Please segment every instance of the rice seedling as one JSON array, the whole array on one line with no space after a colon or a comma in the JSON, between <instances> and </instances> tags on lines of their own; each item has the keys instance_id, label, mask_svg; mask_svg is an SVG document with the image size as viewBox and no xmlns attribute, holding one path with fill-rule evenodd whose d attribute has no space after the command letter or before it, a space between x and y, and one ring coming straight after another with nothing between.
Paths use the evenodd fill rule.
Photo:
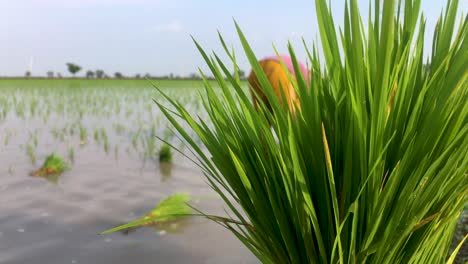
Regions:
<instances>
[{"instance_id":1,"label":"rice seedling","mask_svg":"<svg viewBox=\"0 0 468 264\"><path fill-rule=\"evenodd\" d=\"M87 138L87 131L85 127L81 126L80 126L79 130L80 138L80 145L82 145L86 144Z\"/></svg>"},{"instance_id":2,"label":"rice seedling","mask_svg":"<svg viewBox=\"0 0 468 264\"><path fill-rule=\"evenodd\" d=\"M30 144L28 143L26 146L26 151L28 156L30 160L32 165L35 165L37 160L36 155L34 149L34 147Z\"/></svg>"},{"instance_id":3,"label":"rice seedling","mask_svg":"<svg viewBox=\"0 0 468 264\"><path fill-rule=\"evenodd\" d=\"M118 123L114 123L113 125L114 131L118 134L122 134L126 131L126 127L122 124Z\"/></svg>"},{"instance_id":4,"label":"rice seedling","mask_svg":"<svg viewBox=\"0 0 468 264\"><path fill-rule=\"evenodd\" d=\"M1 119L0 117L1 120L5 120L6 118L7 113L8 113L5 108L3 108L1 113L1 117L0 115Z\"/></svg>"},{"instance_id":5,"label":"rice seedling","mask_svg":"<svg viewBox=\"0 0 468 264\"><path fill-rule=\"evenodd\" d=\"M125 117L127 118L131 118L130 117L133 113L133 109L132 108L128 108L125 113Z\"/></svg>"},{"instance_id":6,"label":"rice seedling","mask_svg":"<svg viewBox=\"0 0 468 264\"><path fill-rule=\"evenodd\" d=\"M59 113L60 114L65 115L65 110L66 108L64 103L62 102L64 101L59 101L55 106L56 110L55 108L55 112Z\"/></svg>"},{"instance_id":7,"label":"rice seedling","mask_svg":"<svg viewBox=\"0 0 468 264\"><path fill-rule=\"evenodd\" d=\"M38 133L36 129L32 135L32 136L34 147L37 147L38 145Z\"/></svg>"},{"instance_id":8,"label":"rice seedling","mask_svg":"<svg viewBox=\"0 0 468 264\"><path fill-rule=\"evenodd\" d=\"M100 131L96 128L94 132L94 139L96 142L97 143L101 142L100 141L99 132Z\"/></svg>"},{"instance_id":9,"label":"rice seedling","mask_svg":"<svg viewBox=\"0 0 468 264\"><path fill-rule=\"evenodd\" d=\"M126 151L126 154L130 156L131 155L131 151L130 147L127 147L125 153Z\"/></svg>"},{"instance_id":10,"label":"rice seedling","mask_svg":"<svg viewBox=\"0 0 468 264\"><path fill-rule=\"evenodd\" d=\"M99 114L98 108L96 104L96 102L92 109L91 114L92 115L96 116L97 115Z\"/></svg>"},{"instance_id":11,"label":"rice seedling","mask_svg":"<svg viewBox=\"0 0 468 264\"><path fill-rule=\"evenodd\" d=\"M65 163L65 162L63 158L53 153L49 155L48 155L45 160L42 166L37 170L30 174L32 175L30 176L50 177L49 176L59 175L71 168Z\"/></svg>"},{"instance_id":12,"label":"rice seedling","mask_svg":"<svg viewBox=\"0 0 468 264\"><path fill-rule=\"evenodd\" d=\"M8 130L5 134L4 143L5 147L6 146L9 144L10 134Z\"/></svg>"},{"instance_id":13,"label":"rice seedling","mask_svg":"<svg viewBox=\"0 0 468 264\"><path fill-rule=\"evenodd\" d=\"M103 147L106 154L108 154L110 149L109 141L107 140L107 136L104 140Z\"/></svg>"},{"instance_id":14,"label":"rice seedling","mask_svg":"<svg viewBox=\"0 0 468 264\"><path fill-rule=\"evenodd\" d=\"M30 101L30 113L31 117L34 117L35 116L37 111L37 107L39 103L40 102L36 99L32 99L34 100Z\"/></svg>"},{"instance_id":15,"label":"rice seedling","mask_svg":"<svg viewBox=\"0 0 468 264\"><path fill-rule=\"evenodd\" d=\"M147 141L146 137L142 136L144 137L140 137L140 143L141 147L143 150L143 155L145 159L146 157L146 151L147 153L146 149L147 149L146 145Z\"/></svg>"},{"instance_id":16,"label":"rice seedling","mask_svg":"<svg viewBox=\"0 0 468 264\"><path fill-rule=\"evenodd\" d=\"M75 160L75 154L73 146L72 145L69 149L69 154L68 152L69 159L73 164Z\"/></svg>"},{"instance_id":17,"label":"rice seedling","mask_svg":"<svg viewBox=\"0 0 468 264\"><path fill-rule=\"evenodd\" d=\"M75 126L73 125L72 124L69 128L69 135L72 136L74 135L75 131Z\"/></svg>"},{"instance_id":18,"label":"rice seedling","mask_svg":"<svg viewBox=\"0 0 468 264\"><path fill-rule=\"evenodd\" d=\"M47 120L50 115L51 113L51 108L52 107L48 106L45 114Z\"/></svg>"},{"instance_id":19,"label":"rice seedling","mask_svg":"<svg viewBox=\"0 0 468 264\"><path fill-rule=\"evenodd\" d=\"M43 116L42 117L42 121L45 125L46 124L48 123L49 115L45 115Z\"/></svg>"},{"instance_id":20,"label":"rice seedling","mask_svg":"<svg viewBox=\"0 0 468 264\"><path fill-rule=\"evenodd\" d=\"M172 151L170 146L166 144L163 144L160 149L159 154L159 160L162 164L163 162L168 163L172 162Z\"/></svg>"},{"instance_id":21,"label":"rice seedling","mask_svg":"<svg viewBox=\"0 0 468 264\"><path fill-rule=\"evenodd\" d=\"M65 126L64 128L63 128L58 132L59 138L61 142L65 142L65 140L67 129Z\"/></svg>"},{"instance_id":22,"label":"rice seedling","mask_svg":"<svg viewBox=\"0 0 468 264\"><path fill-rule=\"evenodd\" d=\"M154 124L152 124L150 128L150 135L149 133L150 137L154 138L155 136L156 138L157 133L156 132L156 125Z\"/></svg>"},{"instance_id":23,"label":"rice seedling","mask_svg":"<svg viewBox=\"0 0 468 264\"><path fill-rule=\"evenodd\" d=\"M100 134L100 138L102 139L103 144L103 148L106 154L110 153L109 152L110 146L107 133L105 129L103 128L101 128L101 130L99 134Z\"/></svg>"},{"instance_id":24,"label":"rice seedling","mask_svg":"<svg viewBox=\"0 0 468 264\"><path fill-rule=\"evenodd\" d=\"M53 128L51 131L52 134L55 139L60 139L60 134L61 134L59 129L57 128Z\"/></svg>"},{"instance_id":25,"label":"rice seedling","mask_svg":"<svg viewBox=\"0 0 468 264\"><path fill-rule=\"evenodd\" d=\"M23 101L16 103L15 106L15 112L17 117L23 119L25 118L25 105Z\"/></svg>"},{"instance_id":26,"label":"rice seedling","mask_svg":"<svg viewBox=\"0 0 468 264\"><path fill-rule=\"evenodd\" d=\"M326 0L316 0L315 4L324 61L319 60L317 45L306 49L311 65L311 78L308 84L300 72L294 49L288 44L296 75L289 77L298 95L301 108L290 109L281 105L240 28L236 26L245 53L271 106L271 111L263 102L256 111L238 79L232 77L231 72L217 54L208 55L196 44L221 89L221 96L205 80L206 97L203 102L210 120L196 120L185 107L161 91L169 107L156 101L160 109L198 156L197 160L211 186L223 199L232 212L230 217L206 216L227 228L264 263L432 263L453 262L457 250L447 259L456 224L468 196L468 126L466 122L468 110L467 67L468 41L468 18L463 14L457 29L456 17L459 0L448 1L435 29L431 56L425 61L424 54L425 21L420 12L420 1L376 0L369 4L369 23L363 24L356 0L345 1L344 27L338 30ZM220 37L223 47L237 70L236 59ZM196 133L206 148L201 148L192 137L186 126Z\"/></svg>"},{"instance_id":27,"label":"rice seedling","mask_svg":"<svg viewBox=\"0 0 468 264\"><path fill-rule=\"evenodd\" d=\"M118 145L115 145L114 150L114 156L115 160L118 160L119 158L119 149Z\"/></svg>"},{"instance_id":28,"label":"rice seedling","mask_svg":"<svg viewBox=\"0 0 468 264\"><path fill-rule=\"evenodd\" d=\"M106 128L101 128L101 132L100 134L101 138L104 142L108 141L108 138L107 133L105 129Z\"/></svg>"},{"instance_id":29,"label":"rice seedling","mask_svg":"<svg viewBox=\"0 0 468 264\"><path fill-rule=\"evenodd\" d=\"M137 132L137 134L136 132L132 138L132 144L135 151L138 151L138 142L140 134L140 131Z\"/></svg>"},{"instance_id":30,"label":"rice seedling","mask_svg":"<svg viewBox=\"0 0 468 264\"><path fill-rule=\"evenodd\" d=\"M12 164L10 164L8 168L8 174L13 175L15 172L15 166Z\"/></svg>"},{"instance_id":31,"label":"rice seedling","mask_svg":"<svg viewBox=\"0 0 468 264\"><path fill-rule=\"evenodd\" d=\"M150 136L146 138L145 143L145 152L144 154L145 158L153 158L156 154L156 137L154 136Z\"/></svg>"}]
</instances>

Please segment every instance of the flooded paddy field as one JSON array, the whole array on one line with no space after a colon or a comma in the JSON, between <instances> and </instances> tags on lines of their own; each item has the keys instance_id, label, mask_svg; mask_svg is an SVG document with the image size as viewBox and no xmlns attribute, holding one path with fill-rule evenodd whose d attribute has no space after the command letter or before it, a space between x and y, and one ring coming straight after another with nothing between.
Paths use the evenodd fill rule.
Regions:
<instances>
[{"instance_id":1,"label":"flooded paddy field","mask_svg":"<svg viewBox=\"0 0 468 264\"><path fill-rule=\"evenodd\" d=\"M163 138L188 153L152 100L159 100L157 91L145 80L0 80L0 263L217 263L259 263L254 257L235 237L218 225L202 218L193 217L165 225L103 235L99 233L142 216L154 207L159 201L176 192L187 192L194 198L192 204L203 211L212 214L224 214L223 203L206 183L198 167L174 151L172 165L160 164L157 154L163 144L157 137ZM194 115L204 116L199 95L202 82L190 81L157 81L160 87L172 97L186 105ZM51 152L63 156L70 169L60 176L43 178L30 176Z\"/></svg>"}]
</instances>

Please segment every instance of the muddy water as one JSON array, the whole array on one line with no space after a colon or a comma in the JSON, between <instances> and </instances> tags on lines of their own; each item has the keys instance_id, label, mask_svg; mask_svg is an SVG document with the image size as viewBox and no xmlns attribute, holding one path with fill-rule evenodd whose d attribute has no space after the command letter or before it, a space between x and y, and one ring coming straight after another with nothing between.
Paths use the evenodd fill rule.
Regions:
<instances>
[{"instance_id":1,"label":"muddy water","mask_svg":"<svg viewBox=\"0 0 468 264\"><path fill-rule=\"evenodd\" d=\"M259 263L254 257L235 237L218 225L201 218L191 218L155 228L144 227L127 233L98 234L108 229L138 218L154 207L157 202L175 192L187 192L196 199L191 203L207 213L223 214L223 204L206 184L198 168L180 155L175 155L173 165L169 171L161 167L157 160L143 157L142 150L132 148L132 136L139 129L130 121L135 117L122 115L119 122L129 124L123 133L111 130L114 120L103 115L86 113L79 123L88 129L87 141L81 145L77 133L62 135L62 140L50 134L52 127L60 128L78 122L66 114L54 116L54 112L45 124L40 114L22 118L10 111L0 123L0 263L18 264L23 263L201 263ZM46 156L52 151L66 156L72 146L75 157L66 159L72 168L55 180L30 177L29 173L40 165ZM93 128L108 127L110 151L103 151L103 144L92 140ZM38 143L34 150L37 161L32 163L25 150L25 144L32 144L31 131L38 131ZM38 97L41 102L49 99ZM134 115L143 115L144 110ZM157 129L165 126L162 122Z\"/></svg>"}]
</instances>

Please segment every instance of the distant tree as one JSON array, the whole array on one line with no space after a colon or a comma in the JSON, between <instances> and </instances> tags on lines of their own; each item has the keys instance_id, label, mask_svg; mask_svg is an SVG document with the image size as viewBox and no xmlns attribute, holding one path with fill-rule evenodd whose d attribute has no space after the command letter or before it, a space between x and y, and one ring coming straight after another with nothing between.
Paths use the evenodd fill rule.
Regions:
<instances>
[{"instance_id":1,"label":"distant tree","mask_svg":"<svg viewBox=\"0 0 468 264\"><path fill-rule=\"evenodd\" d=\"M103 70L102 70L99 69L95 71L95 74L96 78L101 79L103 78L105 74Z\"/></svg>"},{"instance_id":2,"label":"distant tree","mask_svg":"<svg viewBox=\"0 0 468 264\"><path fill-rule=\"evenodd\" d=\"M95 71L88 70L86 73L86 78L90 79L93 78L94 78L95 73L93 72Z\"/></svg>"},{"instance_id":3,"label":"distant tree","mask_svg":"<svg viewBox=\"0 0 468 264\"><path fill-rule=\"evenodd\" d=\"M191 73L189 76L190 79L200 79L200 76L199 75L195 73Z\"/></svg>"},{"instance_id":4,"label":"distant tree","mask_svg":"<svg viewBox=\"0 0 468 264\"><path fill-rule=\"evenodd\" d=\"M152 77L149 73L146 73L144 76L144 78L149 79L153 78Z\"/></svg>"},{"instance_id":5,"label":"distant tree","mask_svg":"<svg viewBox=\"0 0 468 264\"><path fill-rule=\"evenodd\" d=\"M140 74L136 74L135 77L136 79L140 79L141 77L141 75Z\"/></svg>"},{"instance_id":6,"label":"distant tree","mask_svg":"<svg viewBox=\"0 0 468 264\"><path fill-rule=\"evenodd\" d=\"M172 73L169 74L169 79L173 79L174 78L174 74Z\"/></svg>"},{"instance_id":7,"label":"distant tree","mask_svg":"<svg viewBox=\"0 0 468 264\"><path fill-rule=\"evenodd\" d=\"M242 79L246 78L245 77L245 71L244 71L240 69L238 69L239 78Z\"/></svg>"},{"instance_id":8,"label":"distant tree","mask_svg":"<svg viewBox=\"0 0 468 264\"><path fill-rule=\"evenodd\" d=\"M62 78L62 77L61 73L57 73L57 78Z\"/></svg>"},{"instance_id":9,"label":"distant tree","mask_svg":"<svg viewBox=\"0 0 468 264\"><path fill-rule=\"evenodd\" d=\"M52 71L48 71L47 74L47 78L54 78L54 72Z\"/></svg>"},{"instance_id":10,"label":"distant tree","mask_svg":"<svg viewBox=\"0 0 468 264\"><path fill-rule=\"evenodd\" d=\"M122 79L123 78L123 74L119 72L115 72L114 75L115 78L118 79Z\"/></svg>"},{"instance_id":11,"label":"distant tree","mask_svg":"<svg viewBox=\"0 0 468 264\"><path fill-rule=\"evenodd\" d=\"M245 77L245 72L243 70L239 69L238 68L238 72L237 70L240 79L244 79ZM235 71L232 75L235 79Z\"/></svg>"},{"instance_id":12,"label":"distant tree","mask_svg":"<svg viewBox=\"0 0 468 264\"><path fill-rule=\"evenodd\" d=\"M82 69L82 67L76 64L72 63L67 63L68 70L73 76Z\"/></svg>"},{"instance_id":13,"label":"distant tree","mask_svg":"<svg viewBox=\"0 0 468 264\"><path fill-rule=\"evenodd\" d=\"M31 78L31 73L29 70L25 72L25 77L29 78L30 76Z\"/></svg>"}]
</instances>

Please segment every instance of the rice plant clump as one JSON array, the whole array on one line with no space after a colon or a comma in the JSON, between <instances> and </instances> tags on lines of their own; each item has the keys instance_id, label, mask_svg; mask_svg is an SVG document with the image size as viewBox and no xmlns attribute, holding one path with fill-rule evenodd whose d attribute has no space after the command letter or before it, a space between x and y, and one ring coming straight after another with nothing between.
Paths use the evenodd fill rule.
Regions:
<instances>
[{"instance_id":1,"label":"rice plant clump","mask_svg":"<svg viewBox=\"0 0 468 264\"><path fill-rule=\"evenodd\" d=\"M159 161L162 162L172 162L172 151L170 146L166 144L163 144L159 152Z\"/></svg>"},{"instance_id":2,"label":"rice plant clump","mask_svg":"<svg viewBox=\"0 0 468 264\"><path fill-rule=\"evenodd\" d=\"M41 168L31 174L33 176L39 176L44 177L63 174L62 173L65 171L69 169L69 167L65 162L63 158L53 153L46 157L46 158Z\"/></svg>"},{"instance_id":3,"label":"rice plant clump","mask_svg":"<svg viewBox=\"0 0 468 264\"><path fill-rule=\"evenodd\" d=\"M233 77L230 70L217 54L210 56L196 43L217 82L220 91L205 80L206 95L204 106L209 116L208 120L195 119L182 103L177 102L161 91L165 102L157 102L160 109L197 155L197 160L211 186L224 200L231 211L230 217L208 217L229 229L264 263L434 263L453 262L458 250L448 256L457 221L468 198L468 109L467 16L462 14L460 23L456 21L459 0L449 1L436 26L430 56L424 58L426 25L420 10L420 0L376 0L369 4L369 21L364 25L356 0L347 0L345 4L344 27L338 29L326 0L316 0L315 4L324 61L319 60L317 45L306 49L311 66L309 82L301 75L293 47L288 46L297 76L289 76L298 95L300 108L292 109L281 105L240 28L236 25L245 54L272 109L260 102L258 112L238 78ZM222 45L237 70L236 57L220 36ZM200 147L192 136L193 130L206 148Z\"/></svg>"}]
</instances>

